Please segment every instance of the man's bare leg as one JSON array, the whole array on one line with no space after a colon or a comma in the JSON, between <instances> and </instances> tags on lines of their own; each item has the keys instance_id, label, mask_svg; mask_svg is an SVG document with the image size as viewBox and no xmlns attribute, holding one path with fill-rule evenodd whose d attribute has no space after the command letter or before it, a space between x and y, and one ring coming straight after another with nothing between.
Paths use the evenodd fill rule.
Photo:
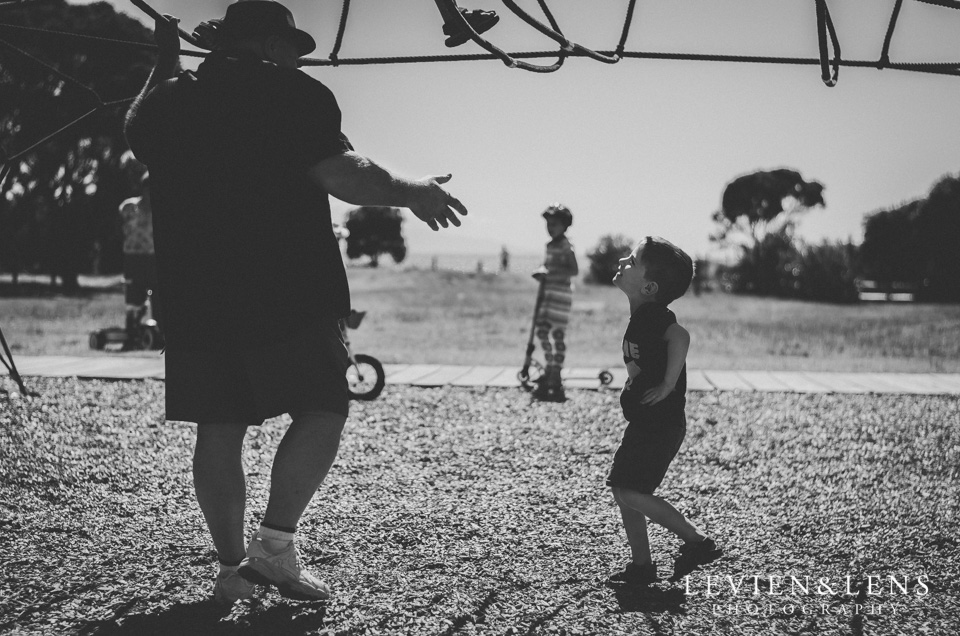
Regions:
<instances>
[{"instance_id":1,"label":"man's bare leg","mask_svg":"<svg viewBox=\"0 0 960 636\"><path fill-rule=\"evenodd\" d=\"M284 597L300 600L320 600L329 598L331 591L329 585L301 565L299 553L295 540L296 527L304 511L324 479L336 456L346 416L329 412L293 414L293 421L282 439L275 456L271 476L270 496L261 526L248 548L238 571L241 576L254 583L275 586Z\"/></svg>"},{"instance_id":2,"label":"man's bare leg","mask_svg":"<svg viewBox=\"0 0 960 636\"><path fill-rule=\"evenodd\" d=\"M277 527L295 528L308 504L325 478L338 452L341 434L346 420L345 416L329 412L296 413L277 450L272 469L269 499L263 523Z\"/></svg>"},{"instance_id":3,"label":"man's bare leg","mask_svg":"<svg viewBox=\"0 0 960 636\"><path fill-rule=\"evenodd\" d=\"M203 513L217 551L219 560L224 563L238 563L245 555L245 545L243 528L246 490L242 459L242 449L246 428L245 424L203 424L197 426L197 437L193 463L194 484L198 503Z\"/></svg>"}]
</instances>

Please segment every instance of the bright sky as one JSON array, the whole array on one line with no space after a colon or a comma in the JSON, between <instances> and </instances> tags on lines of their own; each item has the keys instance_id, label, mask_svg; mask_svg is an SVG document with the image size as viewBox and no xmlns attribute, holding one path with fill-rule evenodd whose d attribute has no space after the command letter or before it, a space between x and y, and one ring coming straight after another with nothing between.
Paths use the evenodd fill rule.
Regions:
<instances>
[{"instance_id":1,"label":"bright sky","mask_svg":"<svg viewBox=\"0 0 960 636\"><path fill-rule=\"evenodd\" d=\"M515 253L540 253L547 238L540 212L555 200L570 206L576 219L568 235L583 254L605 233L622 233L636 240L647 234L662 234L697 256L709 252L710 215L718 206L724 185L741 173L787 166L825 185L826 208L812 211L801 221L800 234L808 240L861 238L864 214L924 195L940 176L960 173L960 77L843 67L836 87L822 84L819 67L625 59L614 66L587 59L569 59L558 72L544 75L508 68L499 61L305 68L333 90L344 112L343 127L358 151L407 176L454 173L448 188L471 209L461 228L434 233L411 216L404 227L411 253L496 253L504 243ZM800 0L639 0L626 50L806 57L818 56L814 1ZM472 41L452 50L443 46L442 22L433 0L353 0L341 57L481 53ZM905 0L890 55L893 61L960 63L960 10ZM616 48L628 0L547 0L566 37L594 49ZM877 59L894 0L828 0L845 59ZM553 43L514 16L502 3L491 0L460 0L461 7L497 10L502 20L485 37L506 51L554 50ZM319 45L312 57L327 57L333 45L342 2L331 0L287 0L300 27L312 33ZM178 16L188 32L202 20L222 16L229 1L147 0L156 10ZM138 9L125 0L111 0L119 9L150 23ZM521 0L518 4L540 18L537 1ZM350 207L334 201L335 219Z\"/></svg>"}]
</instances>

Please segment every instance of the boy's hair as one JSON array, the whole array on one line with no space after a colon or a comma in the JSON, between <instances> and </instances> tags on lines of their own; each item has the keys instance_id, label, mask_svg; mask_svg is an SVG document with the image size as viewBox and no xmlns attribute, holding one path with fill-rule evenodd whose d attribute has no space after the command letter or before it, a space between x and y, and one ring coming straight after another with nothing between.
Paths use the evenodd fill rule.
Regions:
<instances>
[{"instance_id":1,"label":"boy's hair","mask_svg":"<svg viewBox=\"0 0 960 636\"><path fill-rule=\"evenodd\" d=\"M647 278L659 284L656 300L666 305L683 296L689 287L694 273L694 265L690 256L677 246L662 238L649 236L644 239L641 261L645 267Z\"/></svg>"},{"instance_id":2,"label":"boy's hair","mask_svg":"<svg viewBox=\"0 0 960 636\"><path fill-rule=\"evenodd\" d=\"M562 222L567 229L572 225L573 220L572 213L569 208L559 203L552 204L542 213L542 217L546 219L556 218Z\"/></svg>"}]
</instances>

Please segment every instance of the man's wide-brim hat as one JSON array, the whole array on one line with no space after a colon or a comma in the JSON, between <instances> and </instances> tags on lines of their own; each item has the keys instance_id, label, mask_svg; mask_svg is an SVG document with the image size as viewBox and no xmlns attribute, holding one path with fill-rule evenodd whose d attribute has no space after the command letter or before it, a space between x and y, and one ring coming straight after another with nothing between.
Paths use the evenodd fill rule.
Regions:
<instances>
[{"instance_id":1,"label":"man's wide-brim hat","mask_svg":"<svg viewBox=\"0 0 960 636\"><path fill-rule=\"evenodd\" d=\"M316 49L316 42L312 36L296 27L292 12L281 3L270 0L240 0L228 6L225 16L218 27L234 37L251 37L278 34L288 37L294 42L300 57L307 55Z\"/></svg>"}]
</instances>

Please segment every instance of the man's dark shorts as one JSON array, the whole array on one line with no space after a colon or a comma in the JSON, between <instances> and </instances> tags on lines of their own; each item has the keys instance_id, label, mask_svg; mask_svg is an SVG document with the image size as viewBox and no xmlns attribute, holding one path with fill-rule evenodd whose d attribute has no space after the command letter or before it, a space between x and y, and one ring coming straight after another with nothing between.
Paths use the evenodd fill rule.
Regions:
<instances>
[{"instance_id":1,"label":"man's dark shorts","mask_svg":"<svg viewBox=\"0 0 960 636\"><path fill-rule=\"evenodd\" d=\"M607 479L607 486L624 488L651 495L659 487L670 464L677 454L685 436L686 428L686 419L682 409L661 410L652 408L650 417L628 423L620 445L615 455L612 468Z\"/></svg>"},{"instance_id":2,"label":"man's dark shorts","mask_svg":"<svg viewBox=\"0 0 960 636\"><path fill-rule=\"evenodd\" d=\"M331 321L304 331L291 338L255 349L188 351L167 350L165 354L166 419L201 423L234 423L259 426L265 419L287 413L327 411L347 416L349 400L346 377L349 360L337 321Z\"/></svg>"}]
</instances>

